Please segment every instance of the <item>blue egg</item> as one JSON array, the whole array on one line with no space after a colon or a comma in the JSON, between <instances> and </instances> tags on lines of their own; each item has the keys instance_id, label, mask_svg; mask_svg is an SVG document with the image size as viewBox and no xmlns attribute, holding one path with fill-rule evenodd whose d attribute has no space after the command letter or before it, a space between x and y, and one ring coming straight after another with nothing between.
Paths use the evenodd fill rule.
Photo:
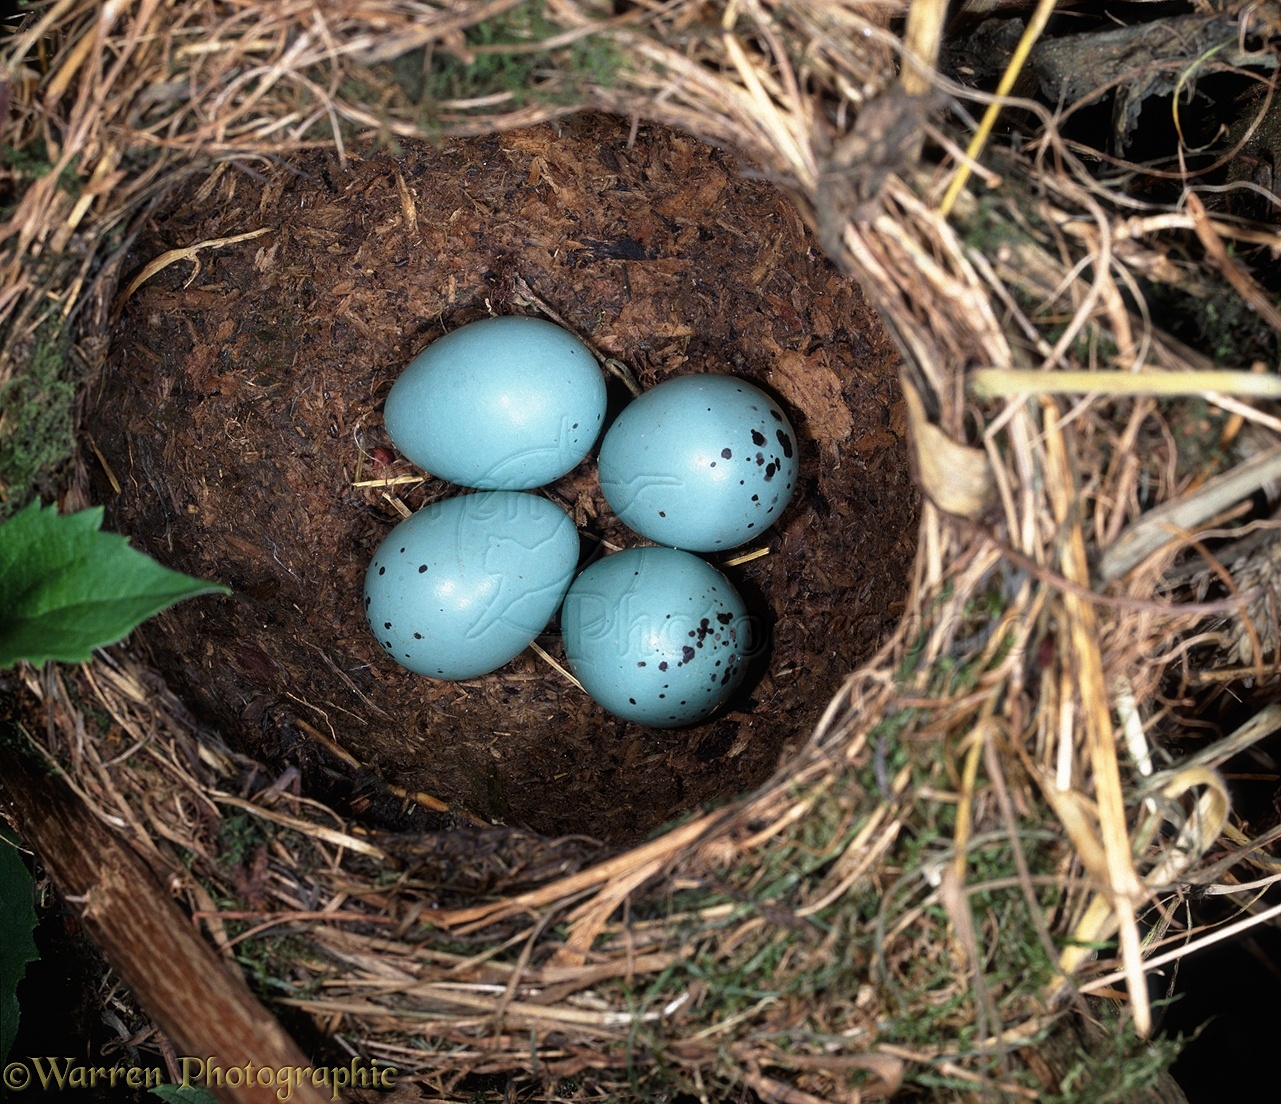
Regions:
<instances>
[{"instance_id":1,"label":"blue egg","mask_svg":"<svg viewBox=\"0 0 1281 1104\"><path fill-rule=\"evenodd\" d=\"M381 646L398 664L416 673L439 679L468 679L497 669L523 651L544 628L559 607L577 567L580 540L571 518L556 505L541 497L517 492L495 491L454 497L425 507L397 525L378 548L365 577L365 617Z\"/></svg>"},{"instance_id":2,"label":"blue egg","mask_svg":"<svg viewBox=\"0 0 1281 1104\"><path fill-rule=\"evenodd\" d=\"M619 518L631 529L657 543L694 551L726 550L758 537L781 515L795 488L798 467L796 435L784 412L769 396L743 379L721 375L689 375L668 380L641 395L623 410L605 435L599 454L599 477L604 496Z\"/></svg>"},{"instance_id":3,"label":"blue egg","mask_svg":"<svg viewBox=\"0 0 1281 1104\"><path fill-rule=\"evenodd\" d=\"M745 606L735 588L720 572L698 557L677 549L645 547L612 554L588 567L575 579L566 595L561 618L564 645L570 668L589 694L609 711L625 719L660 728L689 724L706 717L726 701L743 677L751 633Z\"/></svg>"},{"instance_id":4,"label":"blue egg","mask_svg":"<svg viewBox=\"0 0 1281 1104\"><path fill-rule=\"evenodd\" d=\"M546 485L576 467L587 455L599 434L606 408L606 385L592 352L572 334L545 320L522 317L499 317L470 323L435 341L413 359L394 384L385 403L385 425L399 451L430 474L461 486L483 489L522 490Z\"/></svg>"}]
</instances>

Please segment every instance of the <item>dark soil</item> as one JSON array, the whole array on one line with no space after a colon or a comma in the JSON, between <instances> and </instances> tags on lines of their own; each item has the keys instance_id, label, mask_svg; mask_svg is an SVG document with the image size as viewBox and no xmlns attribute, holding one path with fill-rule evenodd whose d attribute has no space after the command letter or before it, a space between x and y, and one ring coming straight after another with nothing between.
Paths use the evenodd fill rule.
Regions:
<instances>
[{"instance_id":1,"label":"dark soil","mask_svg":"<svg viewBox=\"0 0 1281 1104\"><path fill-rule=\"evenodd\" d=\"M589 117L506 135L398 151L302 155L289 166L235 163L192 185L141 233L129 262L133 272L167 250L269 227L261 238L205 249L152 277L126 304L88 426L122 492L94 474L111 526L171 567L232 585L233 597L189 600L140 629L139 639L200 718L275 769L298 766L305 791L389 826L430 828L445 821L388 794L384 782L548 835L585 833L613 843L631 843L687 809L763 782L788 746L804 738L845 676L875 651L900 615L915 547L917 497L908 476L897 354L858 290L823 258L789 200L727 155L674 132L602 118ZM658 732L612 718L530 650L487 677L452 684L415 677L388 661L362 619L362 582L368 559L401 514L457 491L435 479L360 487L367 479L415 474L393 451L382 425L381 403L404 364L435 337L488 313L537 313L520 291L526 285L588 343L626 363L645 387L682 372L729 372L751 379L778 396L802 436L799 493L762 545L770 554L725 570L770 629L767 649L727 712L691 728ZM584 553L643 543L611 517L589 460L543 492L570 510L584 535ZM540 642L559 657L554 625Z\"/></svg>"}]
</instances>

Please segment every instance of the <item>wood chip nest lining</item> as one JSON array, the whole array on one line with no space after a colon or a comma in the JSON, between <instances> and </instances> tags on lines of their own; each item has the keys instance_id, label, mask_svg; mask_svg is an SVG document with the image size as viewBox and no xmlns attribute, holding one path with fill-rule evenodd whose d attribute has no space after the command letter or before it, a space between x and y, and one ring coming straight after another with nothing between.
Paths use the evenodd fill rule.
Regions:
<instances>
[{"instance_id":1,"label":"wood chip nest lining","mask_svg":"<svg viewBox=\"0 0 1281 1104\"><path fill-rule=\"evenodd\" d=\"M194 179L136 240L130 269L182 242L227 239L242 225L270 227L270 237L205 249L199 274L184 257L127 299L110 358L84 420L122 488L94 487L109 504L107 524L177 571L226 581L236 595L221 603L180 605L142 629L137 638L184 700L241 751L273 764L295 764L307 794L384 829L424 831L444 826L370 784L371 779L551 836L587 834L617 846L638 842L690 808L755 788L773 772L782 748L805 740L831 694L892 632L912 568L917 500L906 466L906 413L897 388L898 354L854 284L821 260L794 207L769 184L744 178L737 160L669 129L587 114L501 136L456 140L443 147L405 142L395 159L379 151L298 154L287 171L265 165L261 182L228 166L214 185ZM379 409L399 371L433 337L480 316L551 311L645 387L686 372L727 372L771 388L795 418L800 436L798 495L763 538L714 560L751 604L761 643L737 697L708 722L665 734L609 717L550 664L565 661L555 626L524 656L490 675L457 683L417 678L386 661L358 610L369 559L402 515L457 491L395 456ZM538 491L574 515L585 558L637 543L606 504L592 461ZM613 410L627 400L627 387L611 372Z\"/></svg>"},{"instance_id":2,"label":"wood chip nest lining","mask_svg":"<svg viewBox=\"0 0 1281 1104\"><path fill-rule=\"evenodd\" d=\"M1166 768L1154 743L1168 721L1160 696L1199 619L1238 607L1177 605L1165 579L1185 537L1157 547L1104 587L1090 571L1153 505L1195 500L1202 475L1178 464L1190 369L1213 369L1126 306L1134 273L1161 273L1165 234L1191 231L1246 301L1259 291L1223 246L1243 231L1195 205L1139 217L1079 181L1015 159L1001 165L1002 190L939 216L948 171L915 164L913 144L888 125L898 45L887 9L839 0L807 5L677 3L613 16L561 0L544 9L563 37L538 74L539 98L441 104L429 125L461 134L522 126L585 105L670 123L734 148L784 184L840 262L875 300L904 351L917 476L927 496L912 592L898 633L834 698L808 745L762 790L619 856L516 835L453 851L428 842L373 837L276 785L198 726L149 671L118 649L80 670L22 675L46 722L32 733L103 817L171 875L217 945L229 948L292 932L265 952L287 998L358 1049L423 1071L441 1093L468 1093L463 1074L503 1071L625 1085L634 1055L663 1054L651 1089L718 1093L739 1084L774 1102L883 1094L922 1077L1017 1091L984 1060L1000 1051L1025 1080L1067 1024L1081 1028L1073 991L1126 983L1136 1021L1147 1018L1137 914L1151 901L1175 902L1189 882L1220 882L1251 841L1229 818L1220 761L1277 726L1273 710L1179 768ZM269 158L364 127L388 135L419 133L424 123L365 62L433 44L465 55L466 12L424 4L346 3L322 16L307 4L189 5L125 10L72 1L49 9L5 47L18 146L44 136L53 171L28 184L6 225L0 295L5 377L20 369L34 324L55 301L93 364L101 357L120 273L115 230L142 213L161 185L216 160ZM966 370L1097 368L1149 370L1171 397L1110 398L1101 378L1086 401L1032 385L1001 400L968 396ZM1245 432L1261 457L1277 449L1277 421L1224 384L1210 392L1216 440ZM247 937L213 903L237 881L272 926ZM231 818L266 858L230 873L216 840ZM571 47L593 35L626 63L594 85ZM1263 680L1270 635L1255 628L1248 650L1226 629L1227 651ZM1247 613L1267 615L1271 574L1252 558ZM1067 304L1055 327L1038 323L1032 304ZM1114 961L1094 961L1084 949L1116 938ZM1064 166L1077 164L1050 130L1046 141ZM98 736L86 705L110 716Z\"/></svg>"}]
</instances>

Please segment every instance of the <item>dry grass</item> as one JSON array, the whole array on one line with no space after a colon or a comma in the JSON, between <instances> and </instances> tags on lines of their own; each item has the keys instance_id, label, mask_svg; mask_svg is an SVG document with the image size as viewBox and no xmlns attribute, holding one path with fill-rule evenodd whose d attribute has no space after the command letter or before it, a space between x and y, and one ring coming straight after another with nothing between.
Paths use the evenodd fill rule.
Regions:
<instances>
[{"instance_id":1,"label":"dry grass","mask_svg":"<svg viewBox=\"0 0 1281 1104\"><path fill-rule=\"evenodd\" d=\"M97 810L170 876L214 942L349 1046L417 1073L444 1096L469 1095L467 1075L519 1072L549 1092L656 1099L678 1087L708 1101L739 1085L776 1104L981 1091L1053 1098L1035 1055L1090 1014L1082 995L1125 982L1124 1020L1142 1038L1150 1029L1146 971L1218 936L1187 927L1185 903L1194 892L1232 895L1247 925L1272 916L1256 902L1279 872L1270 837L1255 840L1231 818L1219 764L1279 727L1274 706L1191 761L1173 762L1162 747L1203 675L1264 682L1277 676L1276 565L1269 552L1220 565L1205 549L1206 529L1228 532L1247 489L1206 499L1252 453L1274 458L1280 426L1255 397L1276 392L1249 364L1211 363L1159 331L1143 307L1140 280L1161 280L1173 235L1193 233L1222 292L1255 304L1264 294L1223 242L1281 245L1272 231L1212 216L1190 191L1179 206L1143 209L1098 184L1042 106L1008 101L1041 121L1025 152L985 156L938 108L993 103L916 66L917 98L898 87L897 6L860 0L637 3L621 15L587 0L547 0L536 20L512 0L460 5L413 0L123 6L58 0L6 45L11 144L45 166L21 179L0 235L0 381L22 371L30 337L52 302L93 364L100 362L129 226L177 179L218 166L266 167L299 147L513 128L585 106L669 123L731 147L790 192L832 256L861 282L901 344L924 511L910 602L896 635L835 697L809 743L765 788L621 855L501 830L461 829L449 839L376 838L262 776L197 726L148 670L118 650L81 669L25 673L45 724L31 734ZM406 59L461 94L415 102L393 62ZM1189 450L1182 425L1190 392L1212 412L1213 439ZM937 8L921 8L913 35L927 45ZM509 33L496 43L468 31L484 18ZM1138 1068L1121 1046L1101 1055L1121 1069ZM1216 583L1227 598L1193 605ZM266 856L247 882L247 854Z\"/></svg>"}]
</instances>

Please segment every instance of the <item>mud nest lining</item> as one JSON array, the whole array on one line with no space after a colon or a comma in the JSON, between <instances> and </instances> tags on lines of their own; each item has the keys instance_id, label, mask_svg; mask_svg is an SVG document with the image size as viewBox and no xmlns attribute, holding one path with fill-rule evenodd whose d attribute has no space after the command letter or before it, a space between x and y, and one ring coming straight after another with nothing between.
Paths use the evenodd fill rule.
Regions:
<instances>
[{"instance_id":1,"label":"mud nest lining","mask_svg":"<svg viewBox=\"0 0 1281 1104\"><path fill-rule=\"evenodd\" d=\"M451 820L396 795L425 793L479 815L554 836L585 834L616 844L631 843L692 806L749 789L769 776L782 753L805 737L844 678L875 651L902 611L914 550L918 498L908 475L898 355L856 286L825 260L789 200L730 156L673 131L600 117L580 117L505 135L396 149L301 155L287 165L229 163L192 182L138 239L125 267L136 272L168 250L263 231L259 236L199 250L151 278L127 301L89 423L103 459L96 489L111 506L110 525L174 568L231 584L235 595L184 603L140 631L155 663L203 720L276 769L298 768L302 790L384 827L432 829ZM374 549L402 514L458 492L438 479L361 485L419 473L396 455L382 425L382 401L407 360L437 336L485 314L538 314L544 307L649 387L674 374L732 372L767 388L784 404L801 437L799 490L781 521L748 551L769 554L722 566L768 629L768 645L729 709L694 727L661 732L613 718L530 651L488 677L456 683L421 680L384 658L359 614L363 574ZM573 514L588 554L599 540L621 548L642 543L614 518L599 492L593 457L543 492ZM554 626L539 642L559 658Z\"/></svg>"}]
</instances>

